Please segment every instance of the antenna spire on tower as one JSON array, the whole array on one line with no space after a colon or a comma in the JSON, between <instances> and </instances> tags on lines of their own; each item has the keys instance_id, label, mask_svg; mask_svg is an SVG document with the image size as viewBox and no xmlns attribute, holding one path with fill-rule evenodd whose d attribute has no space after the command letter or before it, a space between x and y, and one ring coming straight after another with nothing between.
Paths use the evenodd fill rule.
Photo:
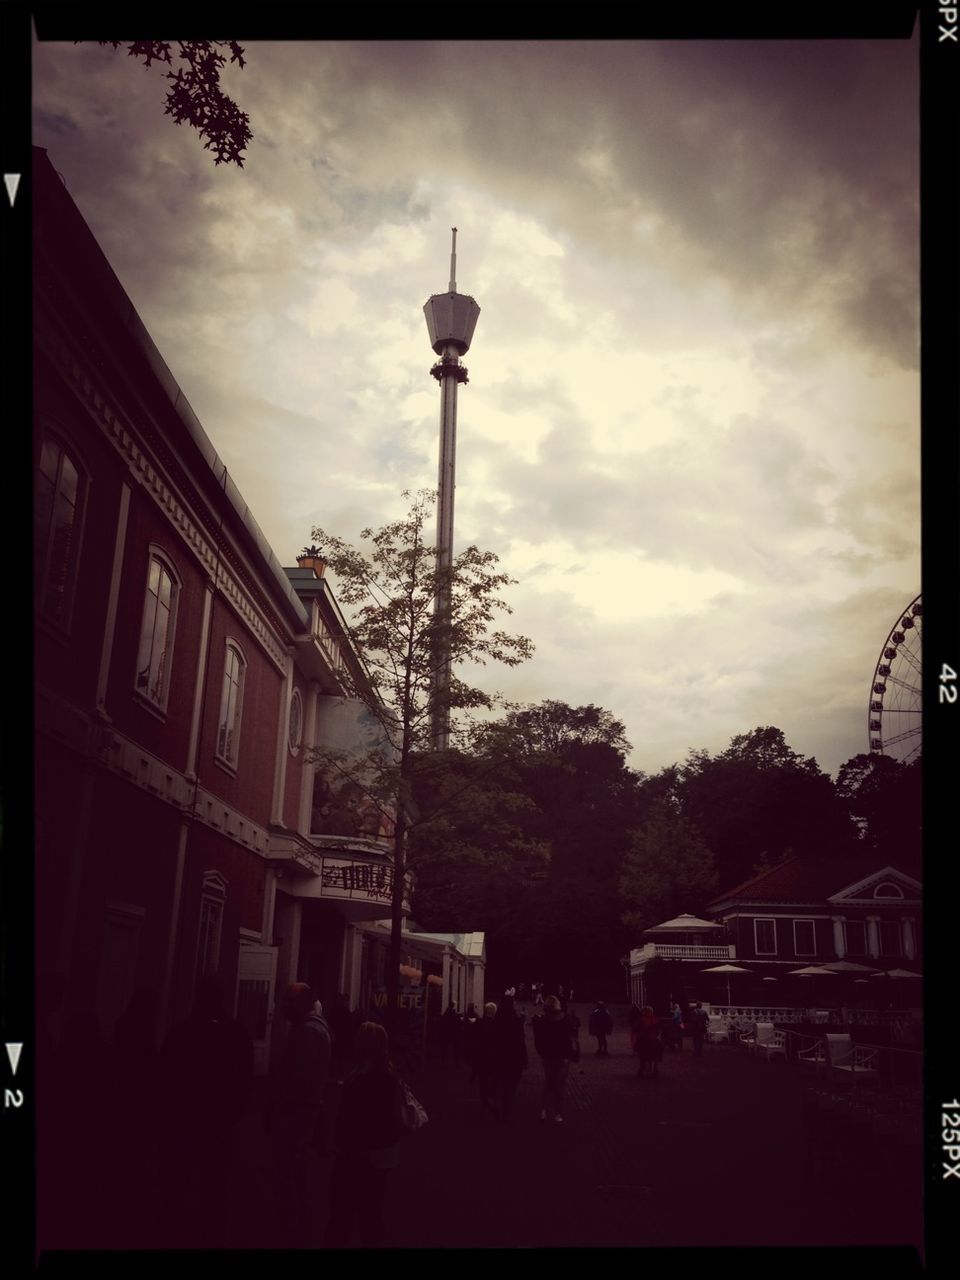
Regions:
<instances>
[{"instance_id":1,"label":"antenna spire on tower","mask_svg":"<svg viewBox=\"0 0 960 1280\"><path fill-rule=\"evenodd\" d=\"M452 231L451 265L450 270L449 293L456 293L456 242L457 228L453 226Z\"/></svg>"}]
</instances>

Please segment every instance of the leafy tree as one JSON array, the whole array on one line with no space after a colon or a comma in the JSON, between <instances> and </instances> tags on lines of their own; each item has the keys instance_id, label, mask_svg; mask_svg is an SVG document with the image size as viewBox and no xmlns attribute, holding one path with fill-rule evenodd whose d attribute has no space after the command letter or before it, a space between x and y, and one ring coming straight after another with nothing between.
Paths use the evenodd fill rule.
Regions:
<instances>
[{"instance_id":1,"label":"leafy tree","mask_svg":"<svg viewBox=\"0 0 960 1280\"><path fill-rule=\"evenodd\" d=\"M109 44L116 52L124 44L129 55L141 59L148 69L154 61L173 67L174 47L182 65L165 73L165 78L172 82L167 91L164 113L171 115L177 126L185 122L197 130L205 148L212 151L217 165L225 161L243 165L242 153L253 139L248 117L220 88L219 75L227 60L221 49L229 50L231 63L237 63L241 70L245 64L242 47L234 41L131 41L98 41L101 46Z\"/></svg>"},{"instance_id":2,"label":"leafy tree","mask_svg":"<svg viewBox=\"0 0 960 1280\"><path fill-rule=\"evenodd\" d=\"M843 764L837 775L836 792L856 823L860 848L876 856L878 861L900 866L905 870L919 870L921 857L922 795L922 761L918 758L907 765L883 753L859 754Z\"/></svg>"},{"instance_id":3,"label":"leafy tree","mask_svg":"<svg viewBox=\"0 0 960 1280\"><path fill-rule=\"evenodd\" d=\"M470 545L444 569L424 530L436 495L421 490L404 517L377 530L363 529L361 539L369 546L362 550L318 527L311 535L336 578L338 599L351 616L346 625L348 637L363 659L343 672L347 695L361 701L380 726L382 740L351 756L335 751L316 751L318 762L352 780L393 824L393 879L387 1003L391 1017L396 1008L402 945L403 896L408 872L416 867L417 853L410 832L439 819L456 794L444 780L455 752L431 752L431 713L437 707L436 676L447 654L453 671L443 693L443 710L457 713L502 705L502 699L464 681L462 667L495 661L513 667L526 659L534 648L527 638L492 629L496 613L511 611L497 593L514 581L497 568L498 556ZM469 728L462 717L451 724L451 742L466 742ZM439 618L433 605L441 587L449 604Z\"/></svg>"},{"instance_id":4,"label":"leafy tree","mask_svg":"<svg viewBox=\"0 0 960 1280\"><path fill-rule=\"evenodd\" d=\"M641 931L685 911L701 909L718 890L718 876L714 857L694 824L680 813L676 805L667 800L656 800L646 820L637 832L625 859L619 886L624 905L623 921L635 930Z\"/></svg>"},{"instance_id":5,"label":"leafy tree","mask_svg":"<svg viewBox=\"0 0 960 1280\"><path fill-rule=\"evenodd\" d=\"M855 844L855 832L846 809L838 797L831 778L821 771L814 758L803 758L788 746L780 729L767 726L734 737L726 750L714 757L704 750L691 752L675 786L685 816L695 822L716 859L721 889L730 887L751 876L756 866L775 865L788 856L828 857L851 851Z\"/></svg>"},{"instance_id":6,"label":"leafy tree","mask_svg":"<svg viewBox=\"0 0 960 1280\"><path fill-rule=\"evenodd\" d=\"M529 834L543 842L550 852L543 881L528 899L536 910L508 949L515 964L525 963L565 981L608 983L629 937L622 923L618 883L622 860L639 817L639 775L627 767L625 755L629 748L623 725L611 713L595 706L575 707L553 700L509 713L503 720L484 726L479 738L481 751L498 751L502 769L508 762L515 785L534 805L523 817Z\"/></svg>"}]
</instances>

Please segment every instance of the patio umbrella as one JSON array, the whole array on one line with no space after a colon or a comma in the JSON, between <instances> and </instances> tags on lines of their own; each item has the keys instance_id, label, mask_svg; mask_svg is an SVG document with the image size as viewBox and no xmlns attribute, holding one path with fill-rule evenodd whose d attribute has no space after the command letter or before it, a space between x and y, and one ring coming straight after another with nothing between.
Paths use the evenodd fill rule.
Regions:
<instances>
[{"instance_id":1,"label":"patio umbrella","mask_svg":"<svg viewBox=\"0 0 960 1280\"><path fill-rule=\"evenodd\" d=\"M867 973L874 974L876 971L874 967L869 966L855 962L851 962L846 960L831 962L819 966L832 972L841 973Z\"/></svg>"},{"instance_id":2,"label":"patio umbrella","mask_svg":"<svg viewBox=\"0 0 960 1280\"><path fill-rule=\"evenodd\" d=\"M901 968L894 968L889 970L877 972L871 976L881 978L885 977L895 979L907 979L911 978L920 979L922 975L914 972L905 970Z\"/></svg>"},{"instance_id":3,"label":"patio umbrella","mask_svg":"<svg viewBox=\"0 0 960 1280\"><path fill-rule=\"evenodd\" d=\"M730 964L722 964L701 970L702 972L713 973L722 973L726 975L727 984L728 1006L732 1003L730 992L730 975L734 973L749 973L749 970L739 966Z\"/></svg>"},{"instance_id":4,"label":"patio umbrella","mask_svg":"<svg viewBox=\"0 0 960 1280\"><path fill-rule=\"evenodd\" d=\"M821 966L810 965L796 970L790 971L790 976L834 976L834 970Z\"/></svg>"}]
</instances>

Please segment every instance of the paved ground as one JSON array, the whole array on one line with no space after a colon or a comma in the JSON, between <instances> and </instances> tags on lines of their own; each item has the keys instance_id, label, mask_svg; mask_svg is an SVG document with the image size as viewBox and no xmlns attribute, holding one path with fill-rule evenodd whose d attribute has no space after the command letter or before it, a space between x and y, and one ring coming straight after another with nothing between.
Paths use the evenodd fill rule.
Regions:
<instances>
[{"instance_id":1,"label":"paved ground","mask_svg":"<svg viewBox=\"0 0 960 1280\"><path fill-rule=\"evenodd\" d=\"M465 1067L431 1065L411 1084L431 1116L428 1126L404 1140L401 1167L389 1176L389 1244L396 1248L597 1248L922 1245L922 1172L919 1150L903 1149L892 1161L854 1132L837 1131L832 1149L812 1146L803 1113L804 1088L810 1083L799 1067L756 1061L734 1047L708 1045L696 1059L687 1040L681 1053L666 1053L659 1080L639 1080L629 1047L624 1009L613 1009L617 1023L607 1059L594 1057L595 1042L582 1032L583 1057L568 1079L565 1124L539 1122L542 1071L527 1028L529 1067L521 1083L513 1124L500 1127L470 1095ZM238 1137L228 1244L237 1249L278 1247L282 1242L270 1228L271 1177L258 1115L253 1114ZM314 1193L317 1205L316 1245L325 1223L325 1192L331 1162L317 1160ZM589 1008L576 1008L585 1027Z\"/></svg>"}]
</instances>

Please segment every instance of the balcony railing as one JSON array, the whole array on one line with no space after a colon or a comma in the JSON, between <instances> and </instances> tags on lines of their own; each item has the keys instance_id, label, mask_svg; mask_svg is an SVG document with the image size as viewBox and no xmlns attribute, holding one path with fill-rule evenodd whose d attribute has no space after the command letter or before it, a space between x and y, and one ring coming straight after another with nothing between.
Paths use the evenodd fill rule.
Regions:
<instances>
[{"instance_id":1,"label":"balcony railing","mask_svg":"<svg viewBox=\"0 0 960 1280\"><path fill-rule=\"evenodd\" d=\"M734 958L735 949L734 945L694 945L649 943L640 948L634 949L631 953L631 963L637 963L655 958L699 961L727 961Z\"/></svg>"}]
</instances>

